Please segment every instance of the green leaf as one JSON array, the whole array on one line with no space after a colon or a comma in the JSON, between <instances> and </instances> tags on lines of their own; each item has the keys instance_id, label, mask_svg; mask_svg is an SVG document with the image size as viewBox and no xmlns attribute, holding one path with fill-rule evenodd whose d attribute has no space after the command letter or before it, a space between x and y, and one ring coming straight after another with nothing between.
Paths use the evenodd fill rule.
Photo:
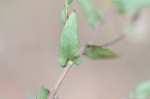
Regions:
<instances>
[{"instance_id":1,"label":"green leaf","mask_svg":"<svg viewBox=\"0 0 150 99\"><path fill-rule=\"evenodd\" d=\"M75 11L73 11L70 16L65 25L62 31L60 40L59 51L59 64L61 67L65 67L70 59L72 61L76 56L76 54L78 50L78 32L77 23L77 19Z\"/></svg>"},{"instance_id":2,"label":"green leaf","mask_svg":"<svg viewBox=\"0 0 150 99\"><path fill-rule=\"evenodd\" d=\"M64 25L66 22L66 11L65 6L64 6L61 12L61 20Z\"/></svg>"},{"instance_id":3,"label":"green leaf","mask_svg":"<svg viewBox=\"0 0 150 99\"><path fill-rule=\"evenodd\" d=\"M48 99L48 97L50 93L51 92L47 89L43 87L42 88L39 93L37 97L35 98L38 99Z\"/></svg>"},{"instance_id":4,"label":"green leaf","mask_svg":"<svg viewBox=\"0 0 150 99\"><path fill-rule=\"evenodd\" d=\"M74 0L65 0L65 4L61 12L61 19L63 24L65 24L67 18L66 17L68 13L70 5L72 4Z\"/></svg>"},{"instance_id":5,"label":"green leaf","mask_svg":"<svg viewBox=\"0 0 150 99\"><path fill-rule=\"evenodd\" d=\"M114 52L108 49L104 48L100 46L94 45L88 45L88 46L84 52L83 55L90 58L91 59L102 59L113 58L117 57L117 54Z\"/></svg>"},{"instance_id":6,"label":"green leaf","mask_svg":"<svg viewBox=\"0 0 150 99\"><path fill-rule=\"evenodd\" d=\"M113 0L113 2L118 8L119 13L122 13L130 11L136 11L140 10L145 7L150 6L150 0Z\"/></svg>"},{"instance_id":7,"label":"green leaf","mask_svg":"<svg viewBox=\"0 0 150 99\"><path fill-rule=\"evenodd\" d=\"M70 5L73 3L73 0L65 0L65 11L67 15Z\"/></svg>"},{"instance_id":8,"label":"green leaf","mask_svg":"<svg viewBox=\"0 0 150 99\"><path fill-rule=\"evenodd\" d=\"M100 16L100 15L91 4L90 0L78 0L79 5L80 5L84 12L87 18L89 23L93 28L96 27L99 22L101 17Z\"/></svg>"},{"instance_id":9,"label":"green leaf","mask_svg":"<svg viewBox=\"0 0 150 99\"><path fill-rule=\"evenodd\" d=\"M148 82L144 82L136 86L133 92L130 93L129 97L132 99L149 99L150 97L150 81L146 81Z\"/></svg>"},{"instance_id":10,"label":"green leaf","mask_svg":"<svg viewBox=\"0 0 150 99\"><path fill-rule=\"evenodd\" d=\"M74 58L73 61L75 65L80 65L82 61L80 56L78 56Z\"/></svg>"},{"instance_id":11,"label":"green leaf","mask_svg":"<svg viewBox=\"0 0 150 99\"><path fill-rule=\"evenodd\" d=\"M68 1L68 5L71 5L73 2L73 0L66 0Z\"/></svg>"}]
</instances>

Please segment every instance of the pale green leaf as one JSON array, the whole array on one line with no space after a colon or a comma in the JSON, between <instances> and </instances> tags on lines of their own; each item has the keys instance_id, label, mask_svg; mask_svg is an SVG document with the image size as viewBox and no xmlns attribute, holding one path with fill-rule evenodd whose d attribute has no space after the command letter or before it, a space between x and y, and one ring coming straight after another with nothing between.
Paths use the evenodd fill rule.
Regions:
<instances>
[{"instance_id":1,"label":"pale green leaf","mask_svg":"<svg viewBox=\"0 0 150 99\"><path fill-rule=\"evenodd\" d=\"M69 8L71 4L72 4L74 0L65 0L65 5L62 10L61 13L61 19L63 24L65 24L67 18L66 18L68 15Z\"/></svg>"},{"instance_id":2,"label":"pale green leaf","mask_svg":"<svg viewBox=\"0 0 150 99\"><path fill-rule=\"evenodd\" d=\"M67 64L69 60L73 60L76 56L77 50L78 52L78 32L77 23L77 19L75 11L73 11L69 17L69 18L64 26L64 27L61 34L59 49L59 64L61 67L65 67Z\"/></svg>"},{"instance_id":3,"label":"pale green leaf","mask_svg":"<svg viewBox=\"0 0 150 99\"><path fill-rule=\"evenodd\" d=\"M43 87L42 88L39 93L37 97L35 98L38 99L48 99L48 97L50 93L51 92L47 89Z\"/></svg>"},{"instance_id":4,"label":"pale green leaf","mask_svg":"<svg viewBox=\"0 0 150 99\"><path fill-rule=\"evenodd\" d=\"M88 46L84 52L83 55L91 59L104 59L113 58L117 57L117 54L114 52L108 49L104 48L100 46L94 45L88 45Z\"/></svg>"},{"instance_id":5,"label":"pale green leaf","mask_svg":"<svg viewBox=\"0 0 150 99\"><path fill-rule=\"evenodd\" d=\"M64 6L61 12L61 20L64 25L66 22L66 11L65 6Z\"/></svg>"},{"instance_id":6,"label":"pale green leaf","mask_svg":"<svg viewBox=\"0 0 150 99\"><path fill-rule=\"evenodd\" d=\"M132 99L149 99L150 97L150 81L145 81L147 82L144 82L136 86L133 92L130 93L129 97Z\"/></svg>"},{"instance_id":7,"label":"pale green leaf","mask_svg":"<svg viewBox=\"0 0 150 99\"><path fill-rule=\"evenodd\" d=\"M80 56L78 56L74 58L73 61L75 65L80 65L82 61Z\"/></svg>"},{"instance_id":8,"label":"pale green leaf","mask_svg":"<svg viewBox=\"0 0 150 99\"><path fill-rule=\"evenodd\" d=\"M74 0L66 0L68 1L68 5L71 5L72 4Z\"/></svg>"},{"instance_id":9,"label":"pale green leaf","mask_svg":"<svg viewBox=\"0 0 150 99\"><path fill-rule=\"evenodd\" d=\"M73 3L73 0L65 0L65 11L67 15L70 5Z\"/></svg>"},{"instance_id":10,"label":"pale green leaf","mask_svg":"<svg viewBox=\"0 0 150 99\"><path fill-rule=\"evenodd\" d=\"M113 4L114 2L116 6L117 4L118 10L120 13L131 11L137 11L142 9L142 8L150 6L150 0L113 0Z\"/></svg>"},{"instance_id":11,"label":"pale green leaf","mask_svg":"<svg viewBox=\"0 0 150 99\"><path fill-rule=\"evenodd\" d=\"M68 10L70 5L73 3L73 0L65 0L65 6L66 10Z\"/></svg>"},{"instance_id":12,"label":"pale green leaf","mask_svg":"<svg viewBox=\"0 0 150 99\"><path fill-rule=\"evenodd\" d=\"M95 9L92 5L90 1L91 0L78 0L79 5L80 5L84 12L87 18L89 23L92 27L96 27L99 22L101 17L100 16L100 15Z\"/></svg>"}]
</instances>

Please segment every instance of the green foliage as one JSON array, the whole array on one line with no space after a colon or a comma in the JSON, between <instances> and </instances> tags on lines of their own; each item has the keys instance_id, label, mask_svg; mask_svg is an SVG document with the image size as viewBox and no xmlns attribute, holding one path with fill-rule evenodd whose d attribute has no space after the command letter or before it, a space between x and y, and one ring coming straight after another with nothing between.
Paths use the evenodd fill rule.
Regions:
<instances>
[{"instance_id":1,"label":"green foliage","mask_svg":"<svg viewBox=\"0 0 150 99\"><path fill-rule=\"evenodd\" d=\"M130 93L129 98L134 99L149 99L150 97L150 81L146 81L148 82L144 82L136 86L136 87L132 93Z\"/></svg>"},{"instance_id":2,"label":"green foliage","mask_svg":"<svg viewBox=\"0 0 150 99\"><path fill-rule=\"evenodd\" d=\"M66 19L70 5L72 4L74 0L65 0L65 5L62 10L61 13L61 19L63 24L67 23L66 22L67 17Z\"/></svg>"},{"instance_id":3,"label":"green foliage","mask_svg":"<svg viewBox=\"0 0 150 99\"><path fill-rule=\"evenodd\" d=\"M150 0L113 0L113 4L114 2L116 6L117 4L118 10L121 14L122 13L130 11L136 11L140 10L145 7L150 6Z\"/></svg>"},{"instance_id":4,"label":"green foliage","mask_svg":"<svg viewBox=\"0 0 150 99\"><path fill-rule=\"evenodd\" d=\"M117 54L114 52L108 49L104 48L100 46L94 45L88 45L88 46L84 53L82 54L85 56L90 58L91 59L102 59L113 58L117 57Z\"/></svg>"},{"instance_id":5,"label":"green foliage","mask_svg":"<svg viewBox=\"0 0 150 99\"><path fill-rule=\"evenodd\" d=\"M99 22L101 17L100 16L100 15L94 8L91 4L92 3L88 0L78 0L79 5L80 5L84 12L87 18L89 23L92 27L96 27Z\"/></svg>"},{"instance_id":6,"label":"green foliage","mask_svg":"<svg viewBox=\"0 0 150 99\"><path fill-rule=\"evenodd\" d=\"M65 6L64 6L61 12L61 20L64 25L66 21L66 11Z\"/></svg>"},{"instance_id":7,"label":"green foliage","mask_svg":"<svg viewBox=\"0 0 150 99\"><path fill-rule=\"evenodd\" d=\"M74 58L73 61L75 65L80 65L82 61L80 56L78 56Z\"/></svg>"},{"instance_id":8,"label":"green foliage","mask_svg":"<svg viewBox=\"0 0 150 99\"><path fill-rule=\"evenodd\" d=\"M70 5L73 3L73 0L67 0L69 6Z\"/></svg>"},{"instance_id":9,"label":"green foliage","mask_svg":"<svg viewBox=\"0 0 150 99\"><path fill-rule=\"evenodd\" d=\"M37 97L35 98L38 99L48 99L48 97L50 93L51 92L47 89L43 87L42 88L39 93Z\"/></svg>"},{"instance_id":10,"label":"green foliage","mask_svg":"<svg viewBox=\"0 0 150 99\"><path fill-rule=\"evenodd\" d=\"M61 67L65 67L70 59L72 61L76 58L76 54L78 50L78 32L77 23L77 19L75 11L73 11L70 16L63 28L60 41L59 50L59 64Z\"/></svg>"},{"instance_id":11,"label":"green foliage","mask_svg":"<svg viewBox=\"0 0 150 99\"><path fill-rule=\"evenodd\" d=\"M73 3L73 0L65 0L65 2L66 12L68 10L70 5Z\"/></svg>"}]
</instances>

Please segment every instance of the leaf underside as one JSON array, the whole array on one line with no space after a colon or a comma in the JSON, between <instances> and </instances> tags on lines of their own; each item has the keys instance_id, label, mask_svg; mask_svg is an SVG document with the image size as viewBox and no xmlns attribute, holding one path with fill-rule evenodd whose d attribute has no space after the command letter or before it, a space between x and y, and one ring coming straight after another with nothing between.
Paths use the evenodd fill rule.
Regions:
<instances>
[{"instance_id":1,"label":"leaf underside","mask_svg":"<svg viewBox=\"0 0 150 99\"><path fill-rule=\"evenodd\" d=\"M114 58L118 56L116 53L108 49L104 48L100 46L94 45L88 45L87 49L84 51L83 55L91 59L98 60L99 59L103 59Z\"/></svg>"}]
</instances>

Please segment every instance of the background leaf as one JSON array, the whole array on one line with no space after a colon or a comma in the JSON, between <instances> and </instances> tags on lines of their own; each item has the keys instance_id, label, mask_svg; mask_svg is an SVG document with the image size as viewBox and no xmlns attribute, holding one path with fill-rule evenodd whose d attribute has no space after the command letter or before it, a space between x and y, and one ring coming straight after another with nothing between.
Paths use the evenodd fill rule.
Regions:
<instances>
[{"instance_id":1,"label":"background leaf","mask_svg":"<svg viewBox=\"0 0 150 99\"><path fill-rule=\"evenodd\" d=\"M65 67L69 60L73 60L76 56L76 54L78 50L78 32L77 23L77 19L75 11L73 11L70 16L65 25L62 31L60 42L59 49L59 64L61 67Z\"/></svg>"},{"instance_id":2,"label":"background leaf","mask_svg":"<svg viewBox=\"0 0 150 99\"><path fill-rule=\"evenodd\" d=\"M43 87L42 88L39 93L37 97L35 98L38 99L48 99L48 97L50 93L51 92L47 89Z\"/></svg>"},{"instance_id":3,"label":"background leaf","mask_svg":"<svg viewBox=\"0 0 150 99\"><path fill-rule=\"evenodd\" d=\"M92 59L104 59L117 57L117 54L114 52L108 49L104 48L100 46L94 45L88 45L87 49L84 51L83 55Z\"/></svg>"},{"instance_id":4,"label":"background leaf","mask_svg":"<svg viewBox=\"0 0 150 99\"><path fill-rule=\"evenodd\" d=\"M140 10L145 7L150 6L150 0L113 0L113 3L118 7L118 11L121 13L131 11L136 11Z\"/></svg>"},{"instance_id":5,"label":"background leaf","mask_svg":"<svg viewBox=\"0 0 150 99\"><path fill-rule=\"evenodd\" d=\"M72 4L74 0L66 0L68 1L68 5L71 5Z\"/></svg>"},{"instance_id":6,"label":"background leaf","mask_svg":"<svg viewBox=\"0 0 150 99\"><path fill-rule=\"evenodd\" d=\"M72 4L74 0L65 0L65 2L66 12L68 10L70 5Z\"/></svg>"},{"instance_id":7,"label":"background leaf","mask_svg":"<svg viewBox=\"0 0 150 99\"><path fill-rule=\"evenodd\" d=\"M150 81L146 81L148 82L144 82L136 86L133 92L130 93L129 97L132 99L149 99L150 97Z\"/></svg>"},{"instance_id":8,"label":"background leaf","mask_svg":"<svg viewBox=\"0 0 150 99\"><path fill-rule=\"evenodd\" d=\"M65 6L64 6L61 12L61 20L64 25L66 22L66 11Z\"/></svg>"},{"instance_id":9,"label":"background leaf","mask_svg":"<svg viewBox=\"0 0 150 99\"><path fill-rule=\"evenodd\" d=\"M67 18L66 17L68 13L70 5L72 4L74 0L65 0L65 4L61 12L61 19L63 24L65 24Z\"/></svg>"},{"instance_id":10,"label":"background leaf","mask_svg":"<svg viewBox=\"0 0 150 99\"><path fill-rule=\"evenodd\" d=\"M90 0L78 0L79 5L80 5L84 12L87 18L89 23L92 27L96 27L97 23L98 24L100 20L100 15L94 8L91 4Z\"/></svg>"}]
</instances>

